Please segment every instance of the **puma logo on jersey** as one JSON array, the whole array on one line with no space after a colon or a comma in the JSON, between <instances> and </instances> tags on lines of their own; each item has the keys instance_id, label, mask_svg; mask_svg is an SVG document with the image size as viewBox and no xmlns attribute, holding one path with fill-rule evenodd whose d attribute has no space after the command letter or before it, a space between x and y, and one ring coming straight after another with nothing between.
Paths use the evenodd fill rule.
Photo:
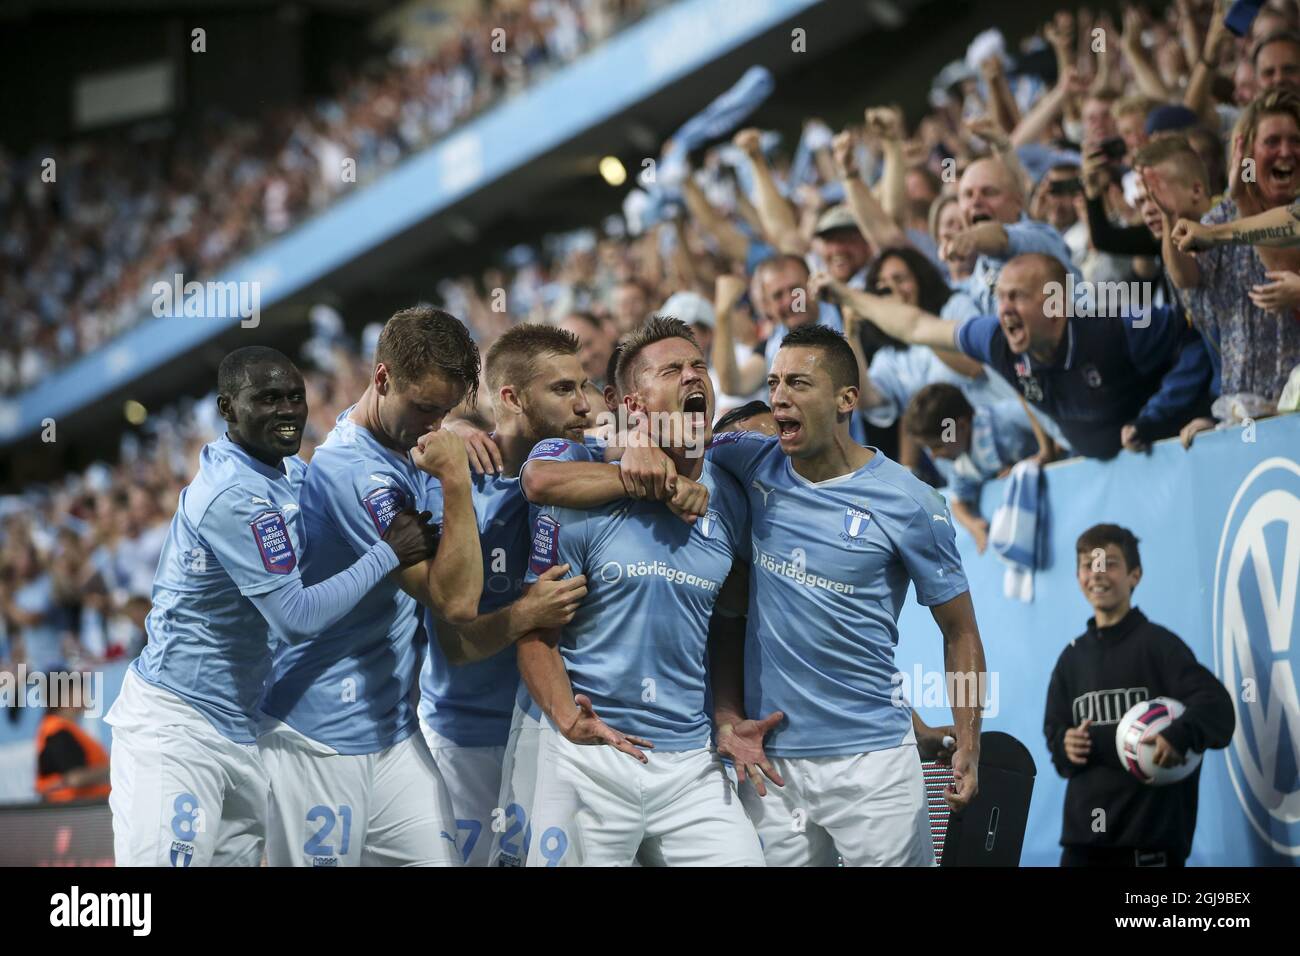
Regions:
<instances>
[{"instance_id":1,"label":"puma logo on jersey","mask_svg":"<svg viewBox=\"0 0 1300 956\"><path fill-rule=\"evenodd\" d=\"M273 502L264 498L256 496L252 496L250 501L254 504L264 505L271 508L275 507Z\"/></svg>"},{"instance_id":2,"label":"puma logo on jersey","mask_svg":"<svg viewBox=\"0 0 1300 956\"><path fill-rule=\"evenodd\" d=\"M949 524L951 523L948 520L947 516L939 514L934 514L932 517L934 521Z\"/></svg>"},{"instance_id":3,"label":"puma logo on jersey","mask_svg":"<svg viewBox=\"0 0 1300 956\"><path fill-rule=\"evenodd\" d=\"M760 482L755 479L752 482L752 487L762 494L764 507L767 506L769 497L776 489L765 488Z\"/></svg>"},{"instance_id":4,"label":"puma logo on jersey","mask_svg":"<svg viewBox=\"0 0 1300 956\"><path fill-rule=\"evenodd\" d=\"M374 474L370 474L369 479L380 483L386 486L392 485L392 481L391 477Z\"/></svg>"}]
</instances>

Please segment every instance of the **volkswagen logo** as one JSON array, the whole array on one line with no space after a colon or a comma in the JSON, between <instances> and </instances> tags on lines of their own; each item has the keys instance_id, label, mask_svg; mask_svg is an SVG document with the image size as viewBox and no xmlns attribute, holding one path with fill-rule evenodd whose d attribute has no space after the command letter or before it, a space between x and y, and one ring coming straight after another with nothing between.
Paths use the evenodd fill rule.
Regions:
<instances>
[{"instance_id":1,"label":"volkswagen logo","mask_svg":"<svg viewBox=\"0 0 1300 956\"><path fill-rule=\"evenodd\" d=\"M1214 634L1216 667L1235 704L1236 728L1226 758L1230 780L1252 827L1277 853L1300 857L1300 777L1295 770L1300 762L1300 708L1295 677L1300 644L1296 639L1297 588L1300 583L1300 464L1275 456L1254 468L1239 487L1229 507L1216 560L1214 600Z\"/></svg>"}]
</instances>

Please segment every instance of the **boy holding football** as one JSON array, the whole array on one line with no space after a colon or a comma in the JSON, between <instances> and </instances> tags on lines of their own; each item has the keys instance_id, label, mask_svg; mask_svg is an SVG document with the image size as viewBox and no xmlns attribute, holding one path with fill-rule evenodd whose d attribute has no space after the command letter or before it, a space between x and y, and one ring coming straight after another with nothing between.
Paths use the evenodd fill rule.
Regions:
<instances>
[{"instance_id":1,"label":"boy holding football","mask_svg":"<svg viewBox=\"0 0 1300 956\"><path fill-rule=\"evenodd\" d=\"M1162 786L1146 785L1120 764L1115 741L1117 724L1133 705L1162 696L1180 701L1186 711L1159 734L1150 734L1156 767L1183 765L1190 752L1225 748L1235 729L1235 711L1229 694L1177 635L1153 623L1130 600L1142 576L1137 538L1127 528L1101 523L1085 531L1076 542L1078 583L1095 614L1084 633L1064 648L1051 677L1047 698L1044 730L1055 767L1068 780L1062 828L1062 866L1183 866L1191 848L1196 820L1199 767L1182 781Z\"/></svg>"}]
</instances>

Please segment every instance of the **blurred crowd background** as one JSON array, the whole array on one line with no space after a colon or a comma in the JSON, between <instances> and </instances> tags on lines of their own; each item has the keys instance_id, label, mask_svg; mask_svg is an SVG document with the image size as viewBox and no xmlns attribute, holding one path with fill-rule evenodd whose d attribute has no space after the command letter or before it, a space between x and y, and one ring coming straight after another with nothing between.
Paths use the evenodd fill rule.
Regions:
<instances>
[{"instance_id":1,"label":"blurred crowd background","mask_svg":"<svg viewBox=\"0 0 1300 956\"><path fill-rule=\"evenodd\" d=\"M1300 263L1225 265L1213 274L1215 296L1177 288L1161 260L1160 236L1171 220L1201 217L1245 188L1231 176L1243 159L1255 159L1266 196L1300 188L1300 3L1269 0L1239 37L1225 27L1226 4L1184 0L1112 13L1042 6L1043 24L1025 35L1005 35L991 24L932 80L925 112L906 113L888 102L808 103L799 136L781 135L746 123L770 90L771 75L750 72L639 168L618 216L501 250L489 269L436 282L438 304L466 320L484 352L500 331L520 321L556 323L578 334L596 399L617 340L651 314L671 312L693 326L713 365L719 413L767 394L762 379L774 345L789 328L815 320L848 333L868 374L859 433L936 484L978 483L1031 454L1042 464L1073 453L1053 415L1028 411L1014 387L978 362L953 360L889 336L840 300L817 297L821 275L957 322L998 310L993 284L1005 257L983 252L976 234L989 221L1017 227L1081 280L1149 282L1154 306L1172 309L1205 354L1174 419L1158 434L1119 433L1129 421L1098 421L1134 452L1156 438L1231 426L1275 412L1300 357ZM478 5L436 56L395 47L384 62L340 70L336 95L252 120L216 119L206 137L157 151L88 140L0 156L0 392L17 392L148 315L149 284L176 271L203 278L334 201L339 157L356 155L373 176L664 4L643 0L505 0ZM179 493L196 469L198 450L221 432L213 395L152 413L147 429L127 434L116 459L0 499L0 667L81 667L138 653L156 563ZM384 316L369 316L363 331L333 303L311 309L311 335L295 358L306 371L311 415L302 454L306 458L368 381L370 352ZM928 446L924 412L952 396L931 386L950 386L972 409L1035 439L951 466ZM1149 149L1168 138L1200 159L1200 168ZM61 162L57 189L40 186L39 162L52 154ZM1253 134L1270 117L1291 117L1279 143ZM505 24L514 39L508 56L491 51L491 29ZM820 118L847 108L862 118L840 131ZM1163 375L1179 362L1176 351L1156 371ZM962 522L977 536L982 518Z\"/></svg>"}]
</instances>

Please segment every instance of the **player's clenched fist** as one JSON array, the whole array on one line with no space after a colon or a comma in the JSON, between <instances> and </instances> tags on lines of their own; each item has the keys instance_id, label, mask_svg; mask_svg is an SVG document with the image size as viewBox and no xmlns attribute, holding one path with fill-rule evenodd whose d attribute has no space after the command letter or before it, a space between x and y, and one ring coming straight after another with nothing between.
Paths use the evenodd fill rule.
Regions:
<instances>
[{"instance_id":1,"label":"player's clenched fist","mask_svg":"<svg viewBox=\"0 0 1300 956\"><path fill-rule=\"evenodd\" d=\"M684 521L693 524L698 518L707 514L709 495L708 488L701 483L679 475L676 479L676 490L667 503L670 510Z\"/></svg>"},{"instance_id":2,"label":"player's clenched fist","mask_svg":"<svg viewBox=\"0 0 1300 956\"><path fill-rule=\"evenodd\" d=\"M519 610L525 616L526 630L546 630L562 627L570 622L587 593L587 578L583 575L564 578L571 565L566 564L554 566L546 570L518 602Z\"/></svg>"},{"instance_id":3,"label":"player's clenched fist","mask_svg":"<svg viewBox=\"0 0 1300 956\"><path fill-rule=\"evenodd\" d=\"M672 460L660 449L651 445L634 445L627 449L620 460L621 474L625 489L630 497L655 500L669 500L675 492L678 479Z\"/></svg>"},{"instance_id":4,"label":"player's clenched fist","mask_svg":"<svg viewBox=\"0 0 1300 956\"><path fill-rule=\"evenodd\" d=\"M418 514L408 507L394 517L381 537L392 549L403 566L418 564L433 557L437 549L438 536L437 527L433 525L431 512L425 511Z\"/></svg>"},{"instance_id":5,"label":"player's clenched fist","mask_svg":"<svg viewBox=\"0 0 1300 956\"><path fill-rule=\"evenodd\" d=\"M1087 764L1092 745L1089 727L1092 722L1091 719L1085 719L1078 727L1066 729L1063 743L1067 759L1072 763L1079 765Z\"/></svg>"},{"instance_id":6,"label":"player's clenched fist","mask_svg":"<svg viewBox=\"0 0 1300 956\"><path fill-rule=\"evenodd\" d=\"M450 479L468 476L468 458L465 444L461 437L446 428L425 433L418 441L417 446L410 452L413 463L423 471L444 482Z\"/></svg>"}]
</instances>

